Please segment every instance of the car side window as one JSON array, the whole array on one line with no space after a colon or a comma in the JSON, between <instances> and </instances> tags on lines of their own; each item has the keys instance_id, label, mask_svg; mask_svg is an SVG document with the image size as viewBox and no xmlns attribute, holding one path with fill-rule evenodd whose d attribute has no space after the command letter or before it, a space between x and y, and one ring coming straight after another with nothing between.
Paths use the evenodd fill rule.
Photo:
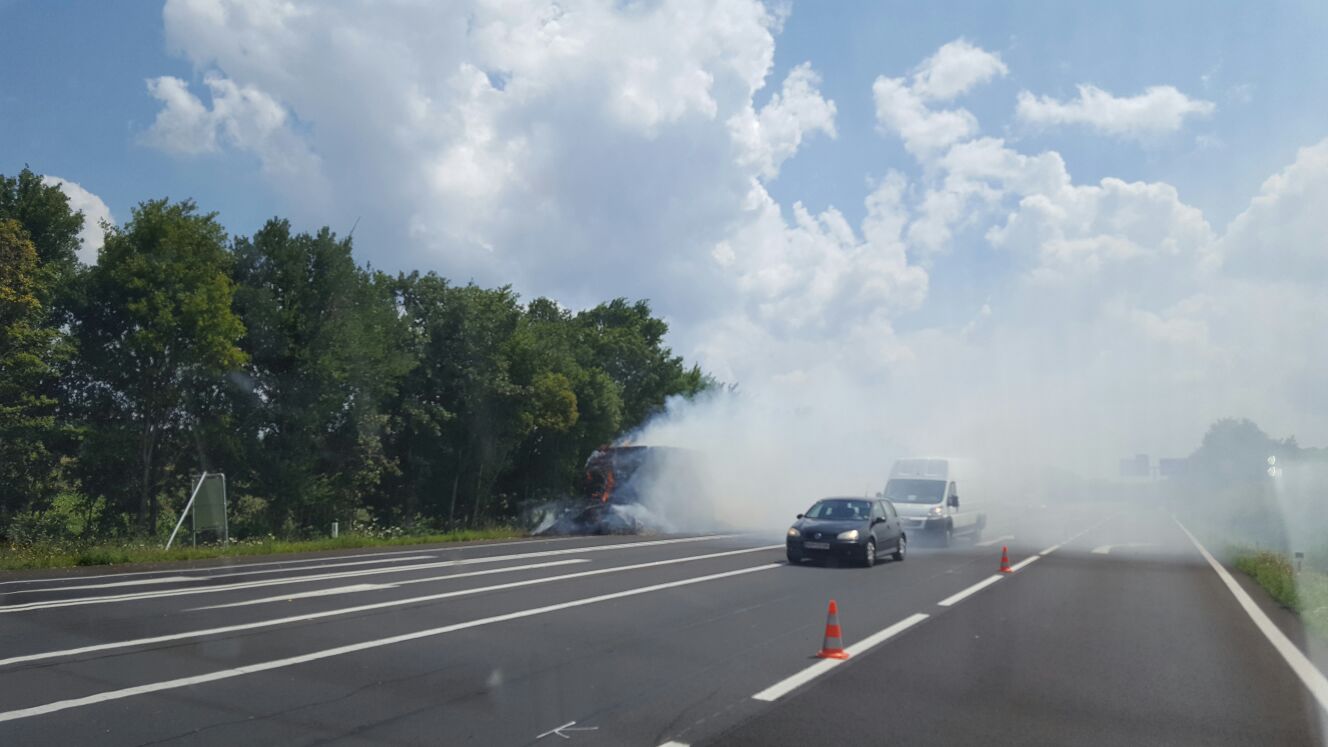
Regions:
<instances>
[{"instance_id":1,"label":"car side window","mask_svg":"<svg viewBox=\"0 0 1328 747\"><path fill-rule=\"evenodd\" d=\"M884 518L884 512L879 502L873 502L872 506L871 515L872 519Z\"/></svg>"},{"instance_id":2,"label":"car side window","mask_svg":"<svg viewBox=\"0 0 1328 747\"><path fill-rule=\"evenodd\" d=\"M890 518L897 518L897 513L893 503L887 502L884 504L886 507Z\"/></svg>"}]
</instances>

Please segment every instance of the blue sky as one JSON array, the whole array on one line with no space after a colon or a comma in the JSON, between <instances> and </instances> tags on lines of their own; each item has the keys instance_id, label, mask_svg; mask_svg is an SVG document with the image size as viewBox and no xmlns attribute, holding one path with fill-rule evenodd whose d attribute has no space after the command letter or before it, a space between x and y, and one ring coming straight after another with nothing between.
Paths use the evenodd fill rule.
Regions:
<instances>
[{"instance_id":1,"label":"blue sky","mask_svg":"<svg viewBox=\"0 0 1328 747\"><path fill-rule=\"evenodd\" d=\"M642 2L296 3L226 0L114 3L0 1L0 43L10 54L0 73L0 174L30 167L59 179L80 206L104 204L118 222L142 199L192 197L239 235L280 214L302 228L355 229L357 255L388 271L419 269L553 297L575 308L618 295L649 298L671 324L674 347L727 380L779 397L916 423L959 396L987 418L936 426L912 442L989 438L1013 411L1044 428L1050 450L1091 430L1111 465L1121 452L1179 450L1217 416L1250 414L1275 432L1328 441L1328 401L1315 385L1328 360L1305 341L1325 325L1322 200L1328 198L1328 12L1324 3L762 3L752 0ZM821 402L809 392L848 392Z\"/></svg>"},{"instance_id":2,"label":"blue sky","mask_svg":"<svg viewBox=\"0 0 1328 747\"><path fill-rule=\"evenodd\" d=\"M1296 149L1324 137L1328 120L1328 5L1311 2L1270 3L1128 2L1105 4L968 2L929 6L906 3L795 3L776 45L772 82L795 65L809 60L823 76L822 92L838 106L838 139L815 141L787 164L770 190L782 202L801 200L815 210L834 204L851 217L861 218L862 183L885 166L909 167L900 144L876 134L870 86L879 74L900 75L950 39L962 37L1004 56L1011 75L978 92L967 104L993 130L1008 122L1016 90L1068 96L1076 83L1088 81L1122 94L1163 82L1218 102L1220 114L1196 129L1219 136L1227 146L1216 154L1195 146L1193 131L1139 148L1071 132L1013 132L1027 147L1058 149L1081 181L1116 175L1131 179L1167 179L1220 224L1234 216L1273 169L1290 161ZM5 0L0 3L0 40L16 62L0 69L0 173L12 173L24 165L76 181L103 198L117 217L127 216L130 205L154 196L190 197L217 211L232 230L245 234L281 208L280 198L260 179L254 159L235 155L179 161L137 142L159 109L143 82L160 74L198 80L190 63L166 45L160 2L37 1ZM1250 101L1231 100L1244 86Z\"/></svg>"}]
</instances>

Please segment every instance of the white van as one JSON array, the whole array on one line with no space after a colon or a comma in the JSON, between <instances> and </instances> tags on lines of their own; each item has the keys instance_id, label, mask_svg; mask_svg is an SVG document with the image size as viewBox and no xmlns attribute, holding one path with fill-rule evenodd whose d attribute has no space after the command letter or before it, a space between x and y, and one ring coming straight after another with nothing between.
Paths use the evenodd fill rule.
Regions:
<instances>
[{"instance_id":1,"label":"white van","mask_svg":"<svg viewBox=\"0 0 1328 747\"><path fill-rule=\"evenodd\" d=\"M947 547L956 536L966 536L976 541L986 524L985 513L973 511L961 512L954 460L945 458L907 458L897 460L893 466L882 496L893 503L899 513L904 530L914 536L926 536Z\"/></svg>"}]
</instances>

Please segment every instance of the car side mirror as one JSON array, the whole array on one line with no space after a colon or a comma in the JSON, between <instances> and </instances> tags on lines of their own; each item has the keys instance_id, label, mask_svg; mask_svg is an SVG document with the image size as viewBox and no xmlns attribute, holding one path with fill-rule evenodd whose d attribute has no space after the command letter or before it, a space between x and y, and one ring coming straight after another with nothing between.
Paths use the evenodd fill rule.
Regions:
<instances>
[{"instance_id":1,"label":"car side mirror","mask_svg":"<svg viewBox=\"0 0 1328 747\"><path fill-rule=\"evenodd\" d=\"M872 518L871 525L875 526L874 525L886 522L886 518L881 517Z\"/></svg>"},{"instance_id":2,"label":"car side mirror","mask_svg":"<svg viewBox=\"0 0 1328 747\"><path fill-rule=\"evenodd\" d=\"M798 514L797 514L795 518L797 519L801 519L804 518L804 514L800 513Z\"/></svg>"}]
</instances>

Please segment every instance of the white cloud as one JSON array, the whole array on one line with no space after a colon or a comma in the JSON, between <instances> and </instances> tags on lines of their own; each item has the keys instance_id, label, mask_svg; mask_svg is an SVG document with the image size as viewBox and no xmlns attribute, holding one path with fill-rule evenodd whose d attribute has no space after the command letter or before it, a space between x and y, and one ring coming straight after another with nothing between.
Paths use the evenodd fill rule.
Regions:
<instances>
[{"instance_id":1,"label":"white cloud","mask_svg":"<svg viewBox=\"0 0 1328 747\"><path fill-rule=\"evenodd\" d=\"M85 264L95 264L104 240L103 223L114 225L114 219L108 207L101 198L75 182L52 175L43 175L42 184L58 186L68 199L70 208L75 211L82 211L84 218L84 224L79 236L82 245L78 252L79 260Z\"/></svg>"},{"instance_id":2,"label":"white cloud","mask_svg":"<svg viewBox=\"0 0 1328 747\"><path fill-rule=\"evenodd\" d=\"M242 86L229 79L211 74L204 81L211 94L211 108L190 92L185 81L168 76L147 80L148 92L163 104L152 126L143 134L143 143L175 155L196 155L218 152L222 145L257 155L266 174L275 180L304 189L321 188L319 160L292 126L291 119L285 107L272 96L251 85Z\"/></svg>"},{"instance_id":3,"label":"white cloud","mask_svg":"<svg viewBox=\"0 0 1328 747\"><path fill-rule=\"evenodd\" d=\"M793 69L769 102L757 112L753 97L770 82L777 16L756 0L686 0L668 3L611 5L597 2L486 2L357 6L289 4L259 9L238 1L170 0L164 11L167 39L209 77L211 107L177 95L163 106L163 118L205 125L198 137L165 138L174 128L161 127L164 142L201 142L257 153L266 166L280 154L309 154L290 162L280 190L296 199L296 221L341 223L361 214L357 245L381 266L427 267L486 283L513 282L527 293L557 294L573 305L598 300L611 279L618 293L660 299L663 287L693 287L688 299L677 304L681 314L706 314L728 280L712 271L711 250L731 232L755 178L769 179L812 133L834 134L834 106L816 92L817 76L807 65ZM326 197L315 201L303 196L309 185L325 185ZM392 251L386 263L374 251Z\"/></svg>"},{"instance_id":4,"label":"white cloud","mask_svg":"<svg viewBox=\"0 0 1328 747\"><path fill-rule=\"evenodd\" d=\"M190 155L215 152L218 148L217 139L217 125L214 116L201 101L190 92L186 83L176 77L164 76L146 81L149 93L164 105L156 117L154 123L143 137L145 143L171 153Z\"/></svg>"},{"instance_id":5,"label":"white cloud","mask_svg":"<svg viewBox=\"0 0 1328 747\"><path fill-rule=\"evenodd\" d=\"M1092 276L1118 269L1142 285L1157 283L1175 287L1177 279L1172 273L1180 265L1191 275L1205 267L1215 238L1200 210L1183 203L1173 186L1161 183L1129 183L1113 178L1104 178L1099 185L1065 186L1052 192L1033 192L1025 195L1003 225L995 226L986 234L995 247L1029 253L1035 277L1050 282L1072 276ZM1111 265L1132 264L1122 270Z\"/></svg>"},{"instance_id":6,"label":"white cloud","mask_svg":"<svg viewBox=\"0 0 1328 747\"><path fill-rule=\"evenodd\" d=\"M809 63L803 63L792 70L785 79L781 92L774 94L768 103L757 113L750 106L730 119L728 124L734 139L746 152L740 156L740 163L754 163L759 165L761 177L768 178L776 176L783 161L797 152L804 136L819 131L833 138L836 133L834 123L836 108L834 102L824 99L819 92L820 77L813 71Z\"/></svg>"},{"instance_id":7,"label":"white cloud","mask_svg":"<svg viewBox=\"0 0 1328 747\"><path fill-rule=\"evenodd\" d=\"M1217 107L1211 102L1190 98L1171 85L1149 87L1141 94L1129 97L1117 97L1095 86L1080 84L1078 99L1061 101L1048 96L1037 96L1027 91L1019 92L1015 116L1025 123L1037 126L1082 125L1113 136L1141 138L1180 130L1187 117L1203 117L1212 114Z\"/></svg>"},{"instance_id":8,"label":"white cloud","mask_svg":"<svg viewBox=\"0 0 1328 747\"><path fill-rule=\"evenodd\" d=\"M936 53L923 62L913 74L912 90L920 97L931 100L950 100L979 84L987 82L996 77L1004 77L1008 72L1008 68L998 55L979 48L960 38L944 45Z\"/></svg>"},{"instance_id":9,"label":"white cloud","mask_svg":"<svg viewBox=\"0 0 1328 747\"><path fill-rule=\"evenodd\" d=\"M948 146L974 135L978 128L976 118L965 109L935 110L928 107L921 96L900 78L888 78L881 76L876 79L873 89L878 126L884 131L898 134L909 152L917 156L925 156L941 152Z\"/></svg>"},{"instance_id":10,"label":"white cloud","mask_svg":"<svg viewBox=\"0 0 1328 747\"><path fill-rule=\"evenodd\" d=\"M1328 217L1322 208L1328 204L1328 139L1301 149L1292 164L1266 180L1248 208L1233 220L1223 238L1220 249L1227 270L1240 275L1279 282L1301 282L1319 285L1328 280Z\"/></svg>"},{"instance_id":11,"label":"white cloud","mask_svg":"<svg viewBox=\"0 0 1328 747\"><path fill-rule=\"evenodd\" d=\"M877 163L863 221L854 226L839 209L776 204L766 186L811 136L835 136L837 112L810 64L775 76L773 49L781 17L753 0L604 4L587 1L349 6L170 0L164 13L168 40L203 72L206 103L175 78L157 79L161 116L147 136L170 154L252 154L305 224L338 223L363 214L356 246L379 266L435 269L457 279L512 283L526 295L551 294L573 308L617 295L650 298L671 323L674 347L776 410L812 413L796 423L799 434L821 442L870 444L872 480L887 451L1010 448L1071 467L1113 466L1119 454L1191 447L1208 421L1227 414L1264 414L1272 431L1296 422L1296 399L1323 354L1307 349L1278 360L1263 325L1305 336L1327 316L1309 290L1279 295L1246 263L1270 235L1296 245L1278 250L1288 267L1313 260L1324 164L1314 148L1273 181L1221 239L1171 185L1109 177L1078 185L1055 151L1025 153L1000 138L982 137L974 114L947 101L1007 73L1001 58L964 42L951 43L903 77L880 76L871 87L879 130L900 138L917 163L908 176ZM1070 103L1027 96L1037 116L1134 136L1167 131L1213 109L1162 86L1130 100L1092 93ZM965 263L957 290L946 262ZM1328 422L1296 429L1328 435ZM755 106L766 86L776 87L765 106Z\"/></svg>"}]
</instances>

